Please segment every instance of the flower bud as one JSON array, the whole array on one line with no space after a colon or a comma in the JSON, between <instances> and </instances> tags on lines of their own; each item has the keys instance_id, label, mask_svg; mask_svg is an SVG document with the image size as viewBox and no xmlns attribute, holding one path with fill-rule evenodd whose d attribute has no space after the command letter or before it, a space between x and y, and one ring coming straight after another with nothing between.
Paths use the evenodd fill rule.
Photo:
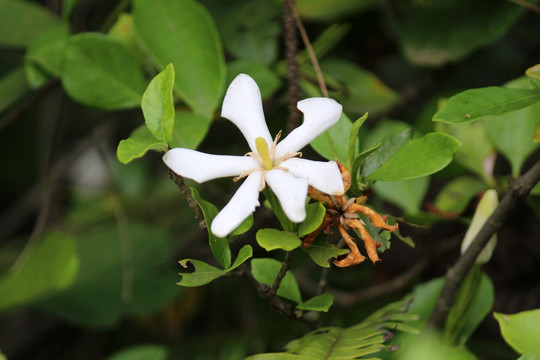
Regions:
<instances>
[{"instance_id":1,"label":"flower bud","mask_svg":"<svg viewBox=\"0 0 540 360\"><path fill-rule=\"evenodd\" d=\"M463 254L476 236L487 220L498 206L498 199L497 192L491 188L485 192L477 207L471 223L466 233L461 246L461 253ZM496 245L497 239L496 233L494 234L476 259L476 263L483 264L489 260Z\"/></svg>"}]
</instances>

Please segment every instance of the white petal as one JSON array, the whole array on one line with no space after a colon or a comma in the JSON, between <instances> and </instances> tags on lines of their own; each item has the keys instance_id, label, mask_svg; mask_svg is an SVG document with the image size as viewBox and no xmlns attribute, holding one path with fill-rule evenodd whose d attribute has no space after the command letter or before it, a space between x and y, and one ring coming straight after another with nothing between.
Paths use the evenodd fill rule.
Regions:
<instances>
[{"instance_id":1,"label":"white petal","mask_svg":"<svg viewBox=\"0 0 540 360\"><path fill-rule=\"evenodd\" d=\"M256 207L260 205L258 200L259 194L259 190L262 180L262 174L258 172L249 175L244 182L238 189L227 205L220 211L214 219L211 225L211 229L212 233L219 237L225 237L228 235L242 223L250 214L254 212Z\"/></svg>"},{"instance_id":2,"label":"white petal","mask_svg":"<svg viewBox=\"0 0 540 360\"><path fill-rule=\"evenodd\" d=\"M221 116L228 119L238 127L246 139L252 151L257 152L255 144L255 138L262 137L270 146L273 142L265 121L260 91L255 81L250 76L243 74L239 74L230 85L226 93L223 103Z\"/></svg>"},{"instance_id":3,"label":"white petal","mask_svg":"<svg viewBox=\"0 0 540 360\"><path fill-rule=\"evenodd\" d=\"M276 159L288 154L297 152L318 136L328 129L338 121L342 112L342 106L334 100L329 98L309 98L298 102L297 108L304 113L304 121L302 125L295 129L283 140L276 146Z\"/></svg>"},{"instance_id":4,"label":"white petal","mask_svg":"<svg viewBox=\"0 0 540 360\"><path fill-rule=\"evenodd\" d=\"M344 192L342 177L336 162L332 161L326 162L309 160L297 158L291 158L280 163L279 166L287 168L290 174L296 177L306 179L309 185L327 194L334 195L342 195Z\"/></svg>"},{"instance_id":5,"label":"white petal","mask_svg":"<svg viewBox=\"0 0 540 360\"><path fill-rule=\"evenodd\" d=\"M258 162L251 157L243 156L213 155L182 148L175 148L170 150L163 156L163 160L170 169L177 174L196 181L200 183L213 179L222 177L235 176L239 175L246 170L261 166Z\"/></svg>"},{"instance_id":6,"label":"white petal","mask_svg":"<svg viewBox=\"0 0 540 360\"><path fill-rule=\"evenodd\" d=\"M266 181L278 199L284 212L290 220L296 223L302 222L306 216L306 212L305 208L308 185L307 181L304 179L295 177L292 175L282 170L275 169L267 172L265 177Z\"/></svg>"}]
</instances>

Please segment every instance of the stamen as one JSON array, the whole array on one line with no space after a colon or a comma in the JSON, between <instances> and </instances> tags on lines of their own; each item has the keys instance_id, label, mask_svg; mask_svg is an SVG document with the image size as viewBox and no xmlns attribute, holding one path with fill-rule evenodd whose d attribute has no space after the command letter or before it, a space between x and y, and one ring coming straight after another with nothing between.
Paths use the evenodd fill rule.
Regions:
<instances>
[{"instance_id":1,"label":"stamen","mask_svg":"<svg viewBox=\"0 0 540 360\"><path fill-rule=\"evenodd\" d=\"M261 157L257 153L253 152L249 152L244 155L245 156L249 156L253 158L262 165L263 161Z\"/></svg>"},{"instance_id":2,"label":"stamen","mask_svg":"<svg viewBox=\"0 0 540 360\"><path fill-rule=\"evenodd\" d=\"M276 163L274 164L278 164L290 158L297 157L295 156L302 157L302 153L301 152L297 152L295 153L287 154L283 156L274 162Z\"/></svg>"},{"instance_id":3,"label":"stamen","mask_svg":"<svg viewBox=\"0 0 540 360\"><path fill-rule=\"evenodd\" d=\"M270 156L268 145L265 139L261 137L257 137L255 140L256 146L257 151L261 158L262 162L262 164L266 170L268 170L272 169L273 165L272 160Z\"/></svg>"},{"instance_id":4,"label":"stamen","mask_svg":"<svg viewBox=\"0 0 540 360\"><path fill-rule=\"evenodd\" d=\"M262 169L260 168L251 168L253 169L249 169L243 172L238 176L234 178L233 179L234 182L236 182L245 177L246 177L251 174L257 171L262 171ZM263 174L264 176L264 171Z\"/></svg>"}]
</instances>

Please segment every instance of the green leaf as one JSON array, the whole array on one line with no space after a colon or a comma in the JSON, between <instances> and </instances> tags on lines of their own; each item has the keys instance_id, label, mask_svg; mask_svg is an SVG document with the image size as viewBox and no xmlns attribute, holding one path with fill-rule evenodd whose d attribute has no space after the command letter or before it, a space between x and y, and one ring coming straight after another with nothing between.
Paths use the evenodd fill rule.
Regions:
<instances>
[{"instance_id":1,"label":"green leaf","mask_svg":"<svg viewBox=\"0 0 540 360\"><path fill-rule=\"evenodd\" d=\"M399 303L392 303L377 311L363 321L348 328L330 327L322 327L312 331L299 338L289 342L286 346L286 352L271 354L261 354L250 357L249 360L274 359L295 359L316 360L320 359L333 360L374 359L379 358L373 356L391 348L385 343L387 340L384 335L385 328L391 331L400 330L415 330L405 322L418 321L418 316L403 314L403 305ZM292 355L291 358L285 355Z\"/></svg>"},{"instance_id":2,"label":"green leaf","mask_svg":"<svg viewBox=\"0 0 540 360\"><path fill-rule=\"evenodd\" d=\"M373 115L379 114L393 106L398 99L398 95L391 89L384 84L380 79L370 72L359 67L353 63L339 59L332 59L321 62L321 68L325 75L327 75L338 81L343 86L342 90L331 96L343 105L344 111L348 114L362 114L368 112Z\"/></svg>"},{"instance_id":3,"label":"green leaf","mask_svg":"<svg viewBox=\"0 0 540 360\"><path fill-rule=\"evenodd\" d=\"M520 175L523 164L528 157L538 146L534 141L534 133L536 128L540 122L540 103L536 103L525 108L498 116L494 116L486 119L487 134L495 148L501 152L509 161L512 167L512 174L515 178ZM522 77L505 85L513 88L506 90L529 91L529 90L512 89L516 87L521 88L528 86L528 78ZM536 91L538 95L540 101L540 91Z\"/></svg>"},{"instance_id":4,"label":"green leaf","mask_svg":"<svg viewBox=\"0 0 540 360\"><path fill-rule=\"evenodd\" d=\"M2 21L0 21L0 46L5 47L24 47L30 44L37 37L50 28L56 26L60 23L60 19L44 7L35 3L24 1L0 0L0 14L2 14Z\"/></svg>"},{"instance_id":5,"label":"green leaf","mask_svg":"<svg viewBox=\"0 0 540 360\"><path fill-rule=\"evenodd\" d=\"M144 156L148 150L166 151L168 147L166 143L164 142L157 141L145 125L141 125L132 133L128 139L121 140L117 149L117 158L121 163L126 164L137 158Z\"/></svg>"},{"instance_id":6,"label":"green leaf","mask_svg":"<svg viewBox=\"0 0 540 360\"><path fill-rule=\"evenodd\" d=\"M207 225L207 229L209 237L209 243L214 256L224 268L228 268L231 263L231 252L227 238L220 238L214 235L211 231L211 224L213 220L218 213L218 210L215 205L201 198L199 193L195 188L191 188L191 193L193 197L198 204L202 211Z\"/></svg>"},{"instance_id":7,"label":"green leaf","mask_svg":"<svg viewBox=\"0 0 540 360\"><path fill-rule=\"evenodd\" d=\"M243 73L247 74L255 80L260 90L263 101L272 95L281 87L282 83L280 79L267 65L247 60L237 60L232 62L227 63L227 79L226 83L231 83L238 74Z\"/></svg>"},{"instance_id":8,"label":"green leaf","mask_svg":"<svg viewBox=\"0 0 540 360\"><path fill-rule=\"evenodd\" d=\"M63 0L62 3L62 17L65 19L69 19L69 16L70 18L72 12L76 6L78 4L79 0Z\"/></svg>"},{"instance_id":9,"label":"green leaf","mask_svg":"<svg viewBox=\"0 0 540 360\"><path fill-rule=\"evenodd\" d=\"M534 354L528 353L530 354L525 354L519 357L517 360L540 360L540 354Z\"/></svg>"},{"instance_id":10,"label":"green leaf","mask_svg":"<svg viewBox=\"0 0 540 360\"><path fill-rule=\"evenodd\" d=\"M494 313L494 317L498 322L501 329L501 333L506 342L516 351L521 354L531 353L540 354L540 344L538 340L540 337L540 329L538 325L540 321L540 309L534 309L536 310L525 311L511 315L499 313Z\"/></svg>"},{"instance_id":11,"label":"green leaf","mask_svg":"<svg viewBox=\"0 0 540 360\"><path fill-rule=\"evenodd\" d=\"M298 305L297 304L297 309L310 311L314 311L327 312L332 305L335 297L331 294L326 293L314 297Z\"/></svg>"},{"instance_id":12,"label":"green leaf","mask_svg":"<svg viewBox=\"0 0 540 360\"><path fill-rule=\"evenodd\" d=\"M395 12L400 16L395 18L396 34L406 57L415 64L431 66L440 66L446 63L458 61L478 49L494 42L504 35L524 9L510 2L502 1L480 0L472 2L465 0L439 1L426 1L404 0L396 4ZM459 26L455 25L458 18Z\"/></svg>"},{"instance_id":13,"label":"green leaf","mask_svg":"<svg viewBox=\"0 0 540 360\"><path fill-rule=\"evenodd\" d=\"M351 172L353 169L353 164L355 160L356 155L358 152L358 133L360 128L367 119L369 113L365 113L365 114L354 122L352 126L350 131L349 138L347 154L347 169Z\"/></svg>"},{"instance_id":14,"label":"green leaf","mask_svg":"<svg viewBox=\"0 0 540 360\"><path fill-rule=\"evenodd\" d=\"M152 345L136 345L119 351L110 356L105 360L168 360L168 352L166 348L162 346Z\"/></svg>"},{"instance_id":15,"label":"green leaf","mask_svg":"<svg viewBox=\"0 0 540 360\"><path fill-rule=\"evenodd\" d=\"M210 119L217 106L223 92L225 76L225 64L220 39L214 23L207 11L201 4L192 0L156 0L151 2L144 0L135 0L134 21L137 32L156 64L162 69L167 63L172 62L176 71L175 88L186 103L197 113Z\"/></svg>"},{"instance_id":16,"label":"green leaf","mask_svg":"<svg viewBox=\"0 0 540 360\"><path fill-rule=\"evenodd\" d=\"M294 232L296 228L296 226L285 214L282 209L278 199L272 191L267 188L263 189L263 193L268 201L273 212L276 217L285 231Z\"/></svg>"},{"instance_id":17,"label":"green leaf","mask_svg":"<svg viewBox=\"0 0 540 360\"><path fill-rule=\"evenodd\" d=\"M209 283L225 274L225 272L223 269L219 269L213 266L206 264L205 262L193 259L186 259L179 261L180 265L188 269L188 263L190 263L194 266L195 270L191 273L181 273L182 278L178 285L188 287L192 287L201 286Z\"/></svg>"},{"instance_id":18,"label":"green leaf","mask_svg":"<svg viewBox=\"0 0 540 360\"><path fill-rule=\"evenodd\" d=\"M325 239L321 238L317 238L314 242L310 247L303 247L303 250L307 252L308 254L316 264L322 267L330 267L329 261L331 258L335 258L341 255L347 254L350 251L346 249L340 249L327 243Z\"/></svg>"},{"instance_id":19,"label":"green leaf","mask_svg":"<svg viewBox=\"0 0 540 360\"><path fill-rule=\"evenodd\" d=\"M16 306L20 306L44 297L49 293L67 288L75 280L79 267L79 260L74 238L67 234L56 232L48 234L39 240L26 254L20 265L4 274L0 278L0 310Z\"/></svg>"},{"instance_id":20,"label":"green leaf","mask_svg":"<svg viewBox=\"0 0 540 360\"><path fill-rule=\"evenodd\" d=\"M299 237L306 236L314 231L322 224L324 217L326 213L326 209L322 203L318 202L316 203L308 204L306 208L306 219L299 225L297 233Z\"/></svg>"},{"instance_id":21,"label":"green leaf","mask_svg":"<svg viewBox=\"0 0 540 360\"><path fill-rule=\"evenodd\" d=\"M234 230L233 230L229 236L229 240L230 238L240 235L250 230L253 225L254 221L254 217L253 214L251 214Z\"/></svg>"},{"instance_id":22,"label":"green leaf","mask_svg":"<svg viewBox=\"0 0 540 360\"><path fill-rule=\"evenodd\" d=\"M31 90L28 85L24 70L21 66L11 71L0 78L0 114L8 109L23 98L25 95L29 94Z\"/></svg>"},{"instance_id":23,"label":"green leaf","mask_svg":"<svg viewBox=\"0 0 540 360\"><path fill-rule=\"evenodd\" d=\"M378 181L373 185L374 193L383 199L401 208L405 213L415 213L419 211L428 188L429 184L429 177L424 176L412 179L399 181Z\"/></svg>"},{"instance_id":24,"label":"green leaf","mask_svg":"<svg viewBox=\"0 0 540 360\"><path fill-rule=\"evenodd\" d=\"M435 200L434 205L436 209L444 213L459 214L464 211L466 207L474 196L486 189L486 185L481 181L476 178L469 176L463 176L452 180L440 191Z\"/></svg>"},{"instance_id":25,"label":"green leaf","mask_svg":"<svg viewBox=\"0 0 540 360\"><path fill-rule=\"evenodd\" d=\"M69 34L69 30L67 25L63 23L51 28L35 39L28 47L25 56L25 70L29 84L34 89L42 86L52 77L60 77L63 53Z\"/></svg>"},{"instance_id":26,"label":"green leaf","mask_svg":"<svg viewBox=\"0 0 540 360\"><path fill-rule=\"evenodd\" d=\"M252 249L250 245L245 245L240 250L235 261L229 268L223 269L219 269L199 260L191 259L185 259L178 262L185 268L187 268L189 263L193 264L195 271L191 273L181 273L182 278L178 285L188 287L202 286L226 274L239 266L252 256Z\"/></svg>"},{"instance_id":27,"label":"green leaf","mask_svg":"<svg viewBox=\"0 0 540 360\"><path fill-rule=\"evenodd\" d=\"M277 249L281 249L286 251L290 251L295 249L301 245L301 241L296 233L267 228L268 229L260 229L258 232L257 230L256 239L259 245L266 250L269 251Z\"/></svg>"},{"instance_id":28,"label":"green leaf","mask_svg":"<svg viewBox=\"0 0 540 360\"><path fill-rule=\"evenodd\" d=\"M140 69L130 53L118 42L104 35L96 33L84 33L70 37L65 48L62 77L62 84L69 95L77 101L89 106L97 107L106 110L132 108L140 106L141 100L145 87L145 82Z\"/></svg>"},{"instance_id":29,"label":"green leaf","mask_svg":"<svg viewBox=\"0 0 540 360\"><path fill-rule=\"evenodd\" d=\"M130 221L122 231L117 223L90 226L79 233L76 243L80 264L78 275L70 287L60 292L54 293L34 304L38 308L67 319L73 323L94 327L102 327L114 325L124 316L131 314L141 315L154 313L168 304L180 295L182 290L173 284L178 280L174 265L171 261L171 255L175 250L177 243L157 227ZM45 261L56 264L60 263L49 256Z\"/></svg>"},{"instance_id":30,"label":"green leaf","mask_svg":"<svg viewBox=\"0 0 540 360\"><path fill-rule=\"evenodd\" d=\"M277 260L269 258L257 258L251 260L251 268L254 278L260 283L272 286L282 266L281 262ZM295 278L291 272L287 271L278 288L277 295L297 303L301 303L302 301L299 288Z\"/></svg>"},{"instance_id":31,"label":"green leaf","mask_svg":"<svg viewBox=\"0 0 540 360\"><path fill-rule=\"evenodd\" d=\"M235 57L240 59L252 61L261 64L270 65L277 59L280 48L279 38L281 31L280 15L282 10L278 3L264 0L252 0L248 2L228 3L215 12L220 17L216 19L226 50ZM246 71L240 71L244 73L249 73Z\"/></svg>"},{"instance_id":32,"label":"green leaf","mask_svg":"<svg viewBox=\"0 0 540 360\"><path fill-rule=\"evenodd\" d=\"M312 141L310 144L312 148L325 158L329 160L338 160L345 164L347 160L348 142L348 137L352 127L352 121L343 113L335 125Z\"/></svg>"},{"instance_id":33,"label":"green leaf","mask_svg":"<svg viewBox=\"0 0 540 360\"><path fill-rule=\"evenodd\" d=\"M333 3L323 0L298 0L297 4L299 15L303 18L315 21L331 21L343 16L350 16L350 15L371 7L377 4L375 0L343 0Z\"/></svg>"},{"instance_id":34,"label":"green leaf","mask_svg":"<svg viewBox=\"0 0 540 360\"><path fill-rule=\"evenodd\" d=\"M494 290L490 280L482 272L481 267L477 265L472 268L466 276L459 289L446 320L444 328L444 339L446 343L453 345L463 345L476 328L482 321L492 308L494 300Z\"/></svg>"},{"instance_id":35,"label":"green leaf","mask_svg":"<svg viewBox=\"0 0 540 360\"><path fill-rule=\"evenodd\" d=\"M392 157L392 158L368 176L368 180L385 180L389 181L410 179L423 176L429 175L440 170L449 164L452 160L455 153L461 145L459 141L448 135L438 132L426 134L424 137L410 141L398 150Z\"/></svg>"},{"instance_id":36,"label":"green leaf","mask_svg":"<svg viewBox=\"0 0 540 360\"><path fill-rule=\"evenodd\" d=\"M175 118L175 112L172 94L175 76L174 68L172 64L168 64L164 70L153 78L143 94L141 105L145 120L146 125L150 131L158 141L162 141L171 144L172 140L173 129Z\"/></svg>"},{"instance_id":37,"label":"green leaf","mask_svg":"<svg viewBox=\"0 0 540 360\"><path fill-rule=\"evenodd\" d=\"M441 121L451 123L464 123L489 116L500 115L518 110L540 101L540 91L536 90L515 89L500 87L487 87L485 88L473 89L462 92L450 98L438 112L433 116L433 121Z\"/></svg>"},{"instance_id":38,"label":"green leaf","mask_svg":"<svg viewBox=\"0 0 540 360\"><path fill-rule=\"evenodd\" d=\"M445 132L454 137L462 143L462 147L457 151L455 158L457 162L471 171L477 174L484 180L489 181L492 175L488 169L487 173L485 165L494 154L494 149L487 135L487 120L482 119L474 122L458 124L453 124L438 122L435 125L435 130Z\"/></svg>"},{"instance_id":39,"label":"green leaf","mask_svg":"<svg viewBox=\"0 0 540 360\"><path fill-rule=\"evenodd\" d=\"M181 147L191 149L196 149L205 137L211 124L212 119L201 115L183 110L176 111L173 130L171 147Z\"/></svg>"},{"instance_id":40,"label":"green leaf","mask_svg":"<svg viewBox=\"0 0 540 360\"><path fill-rule=\"evenodd\" d=\"M409 128L399 133L385 135L380 141L380 146L369 154L365 158L362 164L361 172L362 176L367 177L389 160L394 154L412 138L414 134L412 129Z\"/></svg>"}]
</instances>

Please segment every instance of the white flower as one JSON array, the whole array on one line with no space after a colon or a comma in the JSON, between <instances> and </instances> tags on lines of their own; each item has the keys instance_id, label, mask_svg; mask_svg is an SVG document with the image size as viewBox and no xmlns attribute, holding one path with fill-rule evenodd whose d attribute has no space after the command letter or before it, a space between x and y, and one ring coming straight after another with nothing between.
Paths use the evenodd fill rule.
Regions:
<instances>
[{"instance_id":1,"label":"white flower","mask_svg":"<svg viewBox=\"0 0 540 360\"><path fill-rule=\"evenodd\" d=\"M298 151L338 121L343 107L331 98L310 98L298 102L298 109L304 113L304 123L277 144L280 134L272 141L264 116L259 88L253 79L247 75L239 74L229 87L225 96L221 115L235 124L240 129L252 151L244 156L213 155L182 148L171 149L163 157L165 164L176 173L200 183L220 177L236 176L235 181L246 176L246 178L229 202L214 219L211 225L211 230L217 237L225 237L236 228L260 205L258 200L259 192L268 184L280 202L284 212L291 221L298 223L306 218L305 202L309 185L327 194L343 194L344 190L340 172L336 163L305 160L297 157L302 155Z\"/></svg>"}]
</instances>

